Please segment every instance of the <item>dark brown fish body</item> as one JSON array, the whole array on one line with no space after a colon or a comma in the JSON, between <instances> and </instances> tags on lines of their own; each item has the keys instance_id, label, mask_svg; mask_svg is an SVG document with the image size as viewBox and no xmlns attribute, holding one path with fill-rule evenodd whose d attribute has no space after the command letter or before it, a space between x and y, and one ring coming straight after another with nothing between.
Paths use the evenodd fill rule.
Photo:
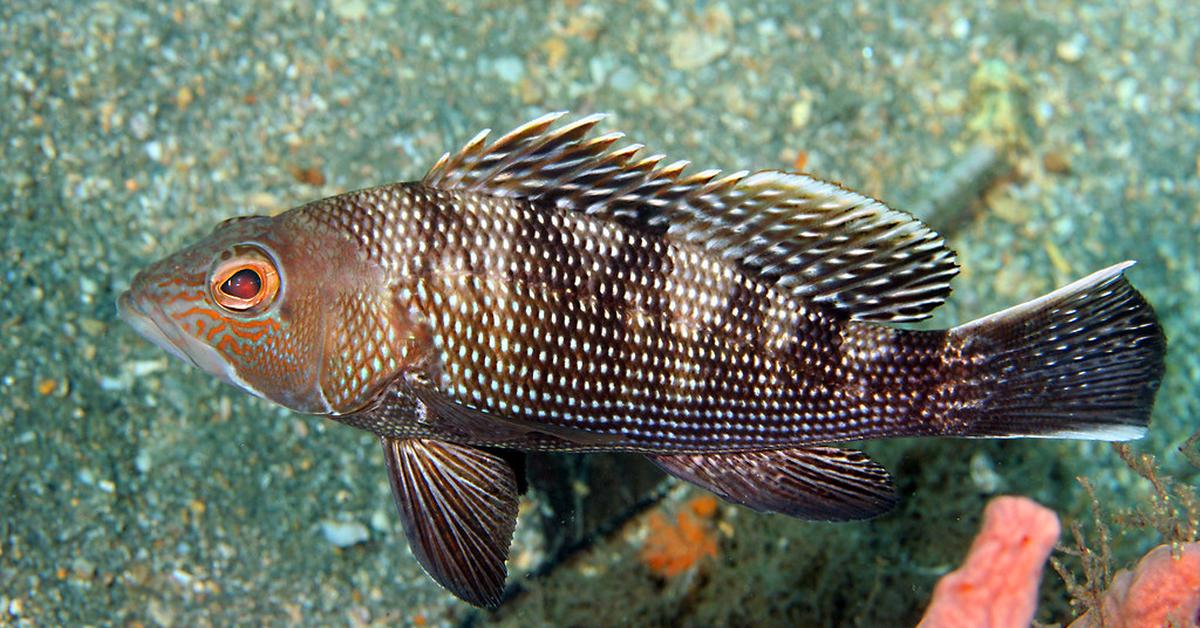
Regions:
<instances>
[{"instance_id":1,"label":"dark brown fish body","mask_svg":"<svg viewBox=\"0 0 1200 628\"><path fill-rule=\"evenodd\" d=\"M565 210L540 208L527 201L399 184L328 199L303 209L311 219L353 237L386 270L386 280L400 308L416 323L421 341L410 344L408 360L417 359L448 400L473 410L595 436L582 443L534 434L448 434L413 426L412 416L389 409L406 392L379 388L377 404L358 396L360 377L326 389L350 391L329 396L342 420L386 436L426 436L529 449L622 449L658 453L734 451L918 434L954 433L959 407L974 401L953 388L971 369L945 331L906 331L833 317L709 254L700 245L639 233L621 225ZM369 346L360 361L369 361L375 352Z\"/></svg>"},{"instance_id":2,"label":"dark brown fish body","mask_svg":"<svg viewBox=\"0 0 1200 628\"><path fill-rule=\"evenodd\" d=\"M551 130L553 115L534 121L485 147L482 134L453 156L445 156L421 182L389 185L321 200L278 216L228 221L203 241L143 271L120 303L122 314L146 337L227 381L299 411L320 414L380 435L394 492L414 554L436 580L475 604L498 604L505 576L504 563L516 516L516 478L503 459L479 447L572 451L622 450L644 454L668 472L756 510L827 520L865 518L886 511L896 500L888 473L861 453L829 446L834 443L895 436L1135 438L1144 433L1161 375L1165 343L1152 309L1121 275L1130 262L1105 269L1039 299L949 330L913 332L884 324L922 319L944 300L958 266L939 236L912 217L833 184L782 172L682 175L683 164L660 165L660 158L634 159L638 146L609 150L620 134L586 138L598 116Z\"/></svg>"}]
</instances>

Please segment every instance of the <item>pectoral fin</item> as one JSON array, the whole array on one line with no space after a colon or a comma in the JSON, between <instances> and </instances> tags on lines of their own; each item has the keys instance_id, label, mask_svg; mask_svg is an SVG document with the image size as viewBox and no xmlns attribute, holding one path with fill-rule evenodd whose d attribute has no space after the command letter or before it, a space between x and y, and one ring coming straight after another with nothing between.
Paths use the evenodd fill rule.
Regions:
<instances>
[{"instance_id":1,"label":"pectoral fin","mask_svg":"<svg viewBox=\"0 0 1200 628\"><path fill-rule=\"evenodd\" d=\"M839 521L871 518L890 510L898 500L888 472L861 452L828 447L805 447L792 449L714 454L655 455L647 456L669 474L707 489L730 501L764 512L776 512L805 519Z\"/></svg>"},{"instance_id":2,"label":"pectoral fin","mask_svg":"<svg viewBox=\"0 0 1200 628\"><path fill-rule=\"evenodd\" d=\"M474 605L493 608L499 605L507 572L505 564L517 518L517 484L512 468L499 457L472 447L425 439L397 439L381 438L393 493L412 552L430 576L457 596Z\"/></svg>"}]
</instances>

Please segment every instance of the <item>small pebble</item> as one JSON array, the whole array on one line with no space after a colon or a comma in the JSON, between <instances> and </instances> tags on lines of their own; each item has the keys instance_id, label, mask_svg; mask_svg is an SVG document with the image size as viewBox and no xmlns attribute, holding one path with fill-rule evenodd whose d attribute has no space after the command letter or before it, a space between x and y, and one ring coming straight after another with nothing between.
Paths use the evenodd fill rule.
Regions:
<instances>
[{"instance_id":1,"label":"small pebble","mask_svg":"<svg viewBox=\"0 0 1200 628\"><path fill-rule=\"evenodd\" d=\"M552 37L544 42L541 47L546 57L546 65L552 70L559 67L569 51L567 44L560 37Z\"/></svg>"},{"instance_id":2,"label":"small pebble","mask_svg":"<svg viewBox=\"0 0 1200 628\"><path fill-rule=\"evenodd\" d=\"M98 289L97 282L90 278L85 276L80 276L79 280L81 292L86 295L93 296L97 293Z\"/></svg>"},{"instance_id":3,"label":"small pebble","mask_svg":"<svg viewBox=\"0 0 1200 628\"><path fill-rule=\"evenodd\" d=\"M174 580L185 587L190 585L195 578L189 573L180 569L173 570L171 575Z\"/></svg>"},{"instance_id":4,"label":"small pebble","mask_svg":"<svg viewBox=\"0 0 1200 628\"><path fill-rule=\"evenodd\" d=\"M729 43L717 37L689 31L682 31L671 38L669 49L669 56L671 64L675 69L688 70L700 68L722 56L729 50Z\"/></svg>"},{"instance_id":5,"label":"small pebble","mask_svg":"<svg viewBox=\"0 0 1200 628\"><path fill-rule=\"evenodd\" d=\"M14 189L25 189L31 187L35 181L28 173L22 172L14 172L9 175L9 181Z\"/></svg>"},{"instance_id":6,"label":"small pebble","mask_svg":"<svg viewBox=\"0 0 1200 628\"><path fill-rule=\"evenodd\" d=\"M146 142L144 146L145 153L150 159L157 162L161 162L163 155L162 145L157 141Z\"/></svg>"},{"instance_id":7,"label":"small pebble","mask_svg":"<svg viewBox=\"0 0 1200 628\"><path fill-rule=\"evenodd\" d=\"M800 100L793 104L790 111L791 123L792 127L798 129L805 127L811 119L813 104L813 99L811 94L802 94Z\"/></svg>"},{"instance_id":8,"label":"small pebble","mask_svg":"<svg viewBox=\"0 0 1200 628\"><path fill-rule=\"evenodd\" d=\"M177 91L175 99L177 107L181 110L186 110L190 104L194 101L194 95L190 87L184 86Z\"/></svg>"},{"instance_id":9,"label":"small pebble","mask_svg":"<svg viewBox=\"0 0 1200 628\"><path fill-rule=\"evenodd\" d=\"M961 111L966 100L966 91L959 89L947 89L938 94L935 102L937 106L941 111L948 112L957 112Z\"/></svg>"},{"instance_id":10,"label":"small pebble","mask_svg":"<svg viewBox=\"0 0 1200 628\"><path fill-rule=\"evenodd\" d=\"M982 452L978 452L971 457L969 465L969 474L975 487L983 494L992 494L998 491L1003 484L1003 478L995 471L993 462L987 454Z\"/></svg>"},{"instance_id":11,"label":"small pebble","mask_svg":"<svg viewBox=\"0 0 1200 628\"><path fill-rule=\"evenodd\" d=\"M369 537L369 530L359 522L345 522L330 520L325 520L320 523L322 533L327 542L339 548L346 548L367 541Z\"/></svg>"},{"instance_id":12,"label":"small pebble","mask_svg":"<svg viewBox=\"0 0 1200 628\"><path fill-rule=\"evenodd\" d=\"M639 78L638 74L634 71L626 66L622 66L613 72L609 80L609 84L617 91L623 93L629 92L638 84Z\"/></svg>"},{"instance_id":13,"label":"small pebble","mask_svg":"<svg viewBox=\"0 0 1200 628\"><path fill-rule=\"evenodd\" d=\"M137 471L142 474L148 473L152 467L152 461L151 457L145 449L139 450L134 459L134 466Z\"/></svg>"},{"instance_id":14,"label":"small pebble","mask_svg":"<svg viewBox=\"0 0 1200 628\"><path fill-rule=\"evenodd\" d=\"M304 168L293 166L288 169L297 182L306 184L315 187L320 187L325 184L326 179L322 171L316 167L310 167Z\"/></svg>"},{"instance_id":15,"label":"small pebble","mask_svg":"<svg viewBox=\"0 0 1200 628\"><path fill-rule=\"evenodd\" d=\"M146 112L142 111L137 111L130 118L128 127L131 133L136 139L144 141L150 136L151 130L151 124L150 119Z\"/></svg>"},{"instance_id":16,"label":"small pebble","mask_svg":"<svg viewBox=\"0 0 1200 628\"><path fill-rule=\"evenodd\" d=\"M57 148L53 138L48 135L43 136L41 144L43 152L48 159L52 160L57 157Z\"/></svg>"},{"instance_id":17,"label":"small pebble","mask_svg":"<svg viewBox=\"0 0 1200 628\"><path fill-rule=\"evenodd\" d=\"M77 556L75 561L71 561L71 570L82 578L91 578L96 575L96 563L90 561L82 556Z\"/></svg>"},{"instance_id":18,"label":"small pebble","mask_svg":"<svg viewBox=\"0 0 1200 628\"><path fill-rule=\"evenodd\" d=\"M955 19L951 27L951 34L957 39L965 39L970 33L971 25L969 20L963 17Z\"/></svg>"},{"instance_id":19,"label":"small pebble","mask_svg":"<svg viewBox=\"0 0 1200 628\"><path fill-rule=\"evenodd\" d=\"M382 510L377 510L372 513L370 520L371 528L379 532L386 532L391 529L392 523L392 518Z\"/></svg>"},{"instance_id":20,"label":"small pebble","mask_svg":"<svg viewBox=\"0 0 1200 628\"><path fill-rule=\"evenodd\" d=\"M1139 85L1137 79L1132 77L1125 77L1117 82L1115 93L1120 104L1125 107L1129 107L1139 90Z\"/></svg>"},{"instance_id":21,"label":"small pebble","mask_svg":"<svg viewBox=\"0 0 1200 628\"><path fill-rule=\"evenodd\" d=\"M1071 166L1068 157L1062 153L1057 151L1050 151L1043 155L1043 166L1047 172L1055 174L1066 174L1070 172Z\"/></svg>"},{"instance_id":22,"label":"small pebble","mask_svg":"<svg viewBox=\"0 0 1200 628\"><path fill-rule=\"evenodd\" d=\"M160 359L156 360L141 360L132 362L128 366L128 370L134 377L143 377L165 369L167 365L166 359Z\"/></svg>"},{"instance_id":23,"label":"small pebble","mask_svg":"<svg viewBox=\"0 0 1200 628\"><path fill-rule=\"evenodd\" d=\"M367 10L367 5L365 0L334 0L331 5L332 12L339 18L345 20L361 20L366 16Z\"/></svg>"},{"instance_id":24,"label":"small pebble","mask_svg":"<svg viewBox=\"0 0 1200 628\"><path fill-rule=\"evenodd\" d=\"M96 319L90 318L81 318L79 323L85 334L95 337L101 336L104 332L106 327L104 323Z\"/></svg>"},{"instance_id":25,"label":"small pebble","mask_svg":"<svg viewBox=\"0 0 1200 628\"><path fill-rule=\"evenodd\" d=\"M1074 36L1057 44L1056 49L1057 56L1062 60L1069 63L1074 63L1080 60L1085 52L1086 44L1086 38L1080 33L1076 33Z\"/></svg>"},{"instance_id":26,"label":"small pebble","mask_svg":"<svg viewBox=\"0 0 1200 628\"><path fill-rule=\"evenodd\" d=\"M101 390L108 392L116 392L128 389L130 384L129 380L125 378L119 378L107 376L101 376L99 379L99 383Z\"/></svg>"},{"instance_id":27,"label":"small pebble","mask_svg":"<svg viewBox=\"0 0 1200 628\"><path fill-rule=\"evenodd\" d=\"M671 64L675 69L688 70L700 68L725 55L732 46L732 19L726 7L718 5L710 8L704 13L702 28L686 27L678 31L669 38L668 55Z\"/></svg>"},{"instance_id":28,"label":"small pebble","mask_svg":"<svg viewBox=\"0 0 1200 628\"><path fill-rule=\"evenodd\" d=\"M493 63L493 69L496 75L502 80L509 83L517 83L522 77L524 73L524 65L522 61L514 56L503 56L496 59Z\"/></svg>"}]
</instances>

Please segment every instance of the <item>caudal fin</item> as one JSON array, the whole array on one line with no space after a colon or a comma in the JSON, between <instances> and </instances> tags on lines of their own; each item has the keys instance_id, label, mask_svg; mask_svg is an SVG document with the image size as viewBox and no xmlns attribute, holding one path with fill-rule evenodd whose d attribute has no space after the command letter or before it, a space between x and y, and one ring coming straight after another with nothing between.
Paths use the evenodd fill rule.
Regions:
<instances>
[{"instance_id":1,"label":"caudal fin","mask_svg":"<svg viewBox=\"0 0 1200 628\"><path fill-rule=\"evenodd\" d=\"M958 345L978 376L967 385L972 402L959 411L960 436L985 437L1031 437L1127 440L1141 437L1147 429L1155 396L1163 374L1166 340L1152 308L1121 274L1134 263L1124 262L1097 272L1042 297L951 329L951 346Z\"/></svg>"}]
</instances>

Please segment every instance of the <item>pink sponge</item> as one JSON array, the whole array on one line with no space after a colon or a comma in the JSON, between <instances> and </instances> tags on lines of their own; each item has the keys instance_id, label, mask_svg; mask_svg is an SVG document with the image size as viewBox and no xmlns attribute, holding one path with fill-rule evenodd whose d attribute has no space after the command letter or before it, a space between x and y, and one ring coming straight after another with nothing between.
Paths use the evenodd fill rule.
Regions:
<instances>
[{"instance_id":1,"label":"pink sponge","mask_svg":"<svg viewBox=\"0 0 1200 628\"><path fill-rule=\"evenodd\" d=\"M932 601L919 625L924 628L959 627L968 626L985 628L1029 626L1036 610L1038 589L1044 564L1060 533L1059 520L1054 512L1027 498L1006 496L993 499L985 509L982 529L974 541L965 562L959 569L944 576L935 587Z\"/></svg>"},{"instance_id":2,"label":"pink sponge","mask_svg":"<svg viewBox=\"0 0 1200 628\"><path fill-rule=\"evenodd\" d=\"M1133 571L1123 570L1116 575L1103 601L1103 623L1094 611L1089 611L1071 624L1071 628L1087 628L1103 626L1110 628L1134 628L1171 626L1188 627L1200 625L1200 542L1183 544L1175 558L1169 546L1161 545L1151 551L1139 561Z\"/></svg>"}]
</instances>

